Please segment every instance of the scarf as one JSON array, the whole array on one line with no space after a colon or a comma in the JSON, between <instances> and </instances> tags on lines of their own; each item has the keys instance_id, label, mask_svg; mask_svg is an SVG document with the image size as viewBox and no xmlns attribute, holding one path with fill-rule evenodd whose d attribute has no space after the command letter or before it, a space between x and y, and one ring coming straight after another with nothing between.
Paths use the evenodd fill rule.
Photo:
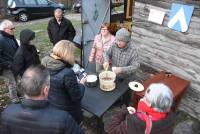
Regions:
<instances>
[{"instance_id":1,"label":"scarf","mask_svg":"<svg viewBox=\"0 0 200 134\"><path fill-rule=\"evenodd\" d=\"M141 111L146 113L147 115L151 116L153 121L158 121L166 118L167 114L168 113L163 112L159 112L154 109L154 108L147 106L147 104L143 101L139 101L137 109L137 111ZM141 116L138 116L143 120L145 119Z\"/></svg>"}]
</instances>

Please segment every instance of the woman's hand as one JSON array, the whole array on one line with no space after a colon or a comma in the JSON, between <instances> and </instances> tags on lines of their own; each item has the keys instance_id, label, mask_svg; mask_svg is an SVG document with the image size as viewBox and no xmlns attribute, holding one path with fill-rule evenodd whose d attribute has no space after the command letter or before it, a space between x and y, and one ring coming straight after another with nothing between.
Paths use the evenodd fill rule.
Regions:
<instances>
[{"instance_id":1,"label":"woman's hand","mask_svg":"<svg viewBox=\"0 0 200 134\"><path fill-rule=\"evenodd\" d=\"M86 81L86 77L84 77L80 80L79 84L80 83L84 85Z\"/></svg>"},{"instance_id":2,"label":"woman's hand","mask_svg":"<svg viewBox=\"0 0 200 134\"><path fill-rule=\"evenodd\" d=\"M89 59L89 63L92 63L94 61L91 59Z\"/></svg>"},{"instance_id":3,"label":"woman's hand","mask_svg":"<svg viewBox=\"0 0 200 134\"><path fill-rule=\"evenodd\" d=\"M134 107L129 106L128 108L127 106L127 109L129 113L130 114L134 114L136 111Z\"/></svg>"}]
</instances>

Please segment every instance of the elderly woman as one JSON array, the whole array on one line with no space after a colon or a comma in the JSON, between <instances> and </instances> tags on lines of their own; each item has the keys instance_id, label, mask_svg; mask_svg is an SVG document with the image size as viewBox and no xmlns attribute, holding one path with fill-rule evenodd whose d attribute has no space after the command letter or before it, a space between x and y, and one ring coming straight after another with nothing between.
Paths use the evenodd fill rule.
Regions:
<instances>
[{"instance_id":1,"label":"elderly woman","mask_svg":"<svg viewBox=\"0 0 200 134\"><path fill-rule=\"evenodd\" d=\"M174 121L174 114L170 112L171 107L173 100L173 95L170 89L165 85L161 83L154 83L156 84L151 84L147 89L145 93L144 98L141 99L138 104L137 110L136 111L133 107L129 107L118 113L113 119L107 130L108 134L172 134Z\"/></svg>"},{"instance_id":2,"label":"elderly woman","mask_svg":"<svg viewBox=\"0 0 200 134\"><path fill-rule=\"evenodd\" d=\"M96 35L94 41L91 51L89 58L89 61L90 63L94 61L95 58L96 66L96 72L99 72L102 68L103 70L103 65L102 65L104 61L103 60L103 53L110 47L113 42L114 42L115 38L109 31L110 31L110 25L107 23L105 23L101 25L100 34Z\"/></svg>"},{"instance_id":3,"label":"elderly woman","mask_svg":"<svg viewBox=\"0 0 200 134\"><path fill-rule=\"evenodd\" d=\"M48 98L51 104L60 109L62 109L69 112L75 120L79 123L82 121L83 117L80 104L82 98L84 94L84 89L85 89L83 85L78 83L77 80L76 76L74 72L71 68L73 66L74 62L74 52L75 48L73 43L69 41L65 40L60 40L53 48L53 52L49 55L51 56L47 56L42 59L42 64L47 67L50 72L50 89Z\"/></svg>"}]
</instances>

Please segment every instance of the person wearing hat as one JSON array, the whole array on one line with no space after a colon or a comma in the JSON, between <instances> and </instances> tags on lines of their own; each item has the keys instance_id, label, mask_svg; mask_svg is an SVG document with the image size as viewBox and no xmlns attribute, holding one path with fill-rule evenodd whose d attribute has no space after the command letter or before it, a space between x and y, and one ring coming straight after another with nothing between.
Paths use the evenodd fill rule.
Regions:
<instances>
[{"instance_id":1,"label":"person wearing hat","mask_svg":"<svg viewBox=\"0 0 200 134\"><path fill-rule=\"evenodd\" d=\"M20 46L15 54L14 58L13 65L12 69L15 76L19 76L21 77L25 71L29 66L37 65L40 64L40 61L38 53L36 48L31 42L35 37L35 32L29 29L25 29L20 32Z\"/></svg>"},{"instance_id":2,"label":"person wearing hat","mask_svg":"<svg viewBox=\"0 0 200 134\"><path fill-rule=\"evenodd\" d=\"M112 64L112 71L118 75L123 77L125 75L130 75L136 71L140 65L139 63L138 54L135 47L131 43L131 35L129 31L125 28L121 28L121 29L117 31L116 36L116 40L115 41L108 50L108 51L105 52L103 56L104 60L104 65L103 63L104 69L107 69L109 66L109 60L111 60Z\"/></svg>"}]
</instances>

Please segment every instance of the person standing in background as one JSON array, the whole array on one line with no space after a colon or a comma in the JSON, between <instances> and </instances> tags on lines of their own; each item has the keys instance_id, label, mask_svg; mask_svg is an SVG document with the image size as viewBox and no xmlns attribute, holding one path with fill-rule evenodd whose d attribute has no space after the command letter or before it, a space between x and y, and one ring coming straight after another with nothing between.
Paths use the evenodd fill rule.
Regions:
<instances>
[{"instance_id":1,"label":"person standing in background","mask_svg":"<svg viewBox=\"0 0 200 134\"><path fill-rule=\"evenodd\" d=\"M12 22L8 20L4 20L0 25L0 75L2 75L6 78L7 78L9 82L8 81L9 94L10 98L13 103L15 103L19 101L19 99L17 95L17 86L16 81L14 75L12 71L13 58L18 48L19 47L14 35L15 31L15 28Z\"/></svg>"},{"instance_id":2,"label":"person standing in background","mask_svg":"<svg viewBox=\"0 0 200 134\"><path fill-rule=\"evenodd\" d=\"M31 43L32 39L33 41L35 37L35 32L29 29L25 29L20 32L20 42L21 44L16 53L14 57L13 66L13 71L16 77L17 76L19 75L21 77L27 68L32 65L36 65L40 64L39 54L38 56L37 51L37 50L35 46Z\"/></svg>"},{"instance_id":3,"label":"person standing in background","mask_svg":"<svg viewBox=\"0 0 200 134\"><path fill-rule=\"evenodd\" d=\"M95 58L96 66L96 72L101 72L99 71L103 69L103 52L104 54L107 49L108 51L108 49L111 45L114 42L115 38L111 33L110 35L110 25L107 23L105 23L101 25L100 34L96 35L94 41L91 51L89 58L89 62L92 63L94 60Z\"/></svg>"},{"instance_id":4,"label":"person standing in background","mask_svg":"<svg viewBox=\"0 0 200 134\"><path fill-rule=\"evenodd\" d=\"M61 40L66 40L73 41L74 38L76 34L76 32L70 20L69 20L64 17L63 18L63 13L62 9L58 8L56 10L55 8L54 14L54 18L49 21L47 29L50 41L54 45Z\"/></svg>"}]
</instances>

